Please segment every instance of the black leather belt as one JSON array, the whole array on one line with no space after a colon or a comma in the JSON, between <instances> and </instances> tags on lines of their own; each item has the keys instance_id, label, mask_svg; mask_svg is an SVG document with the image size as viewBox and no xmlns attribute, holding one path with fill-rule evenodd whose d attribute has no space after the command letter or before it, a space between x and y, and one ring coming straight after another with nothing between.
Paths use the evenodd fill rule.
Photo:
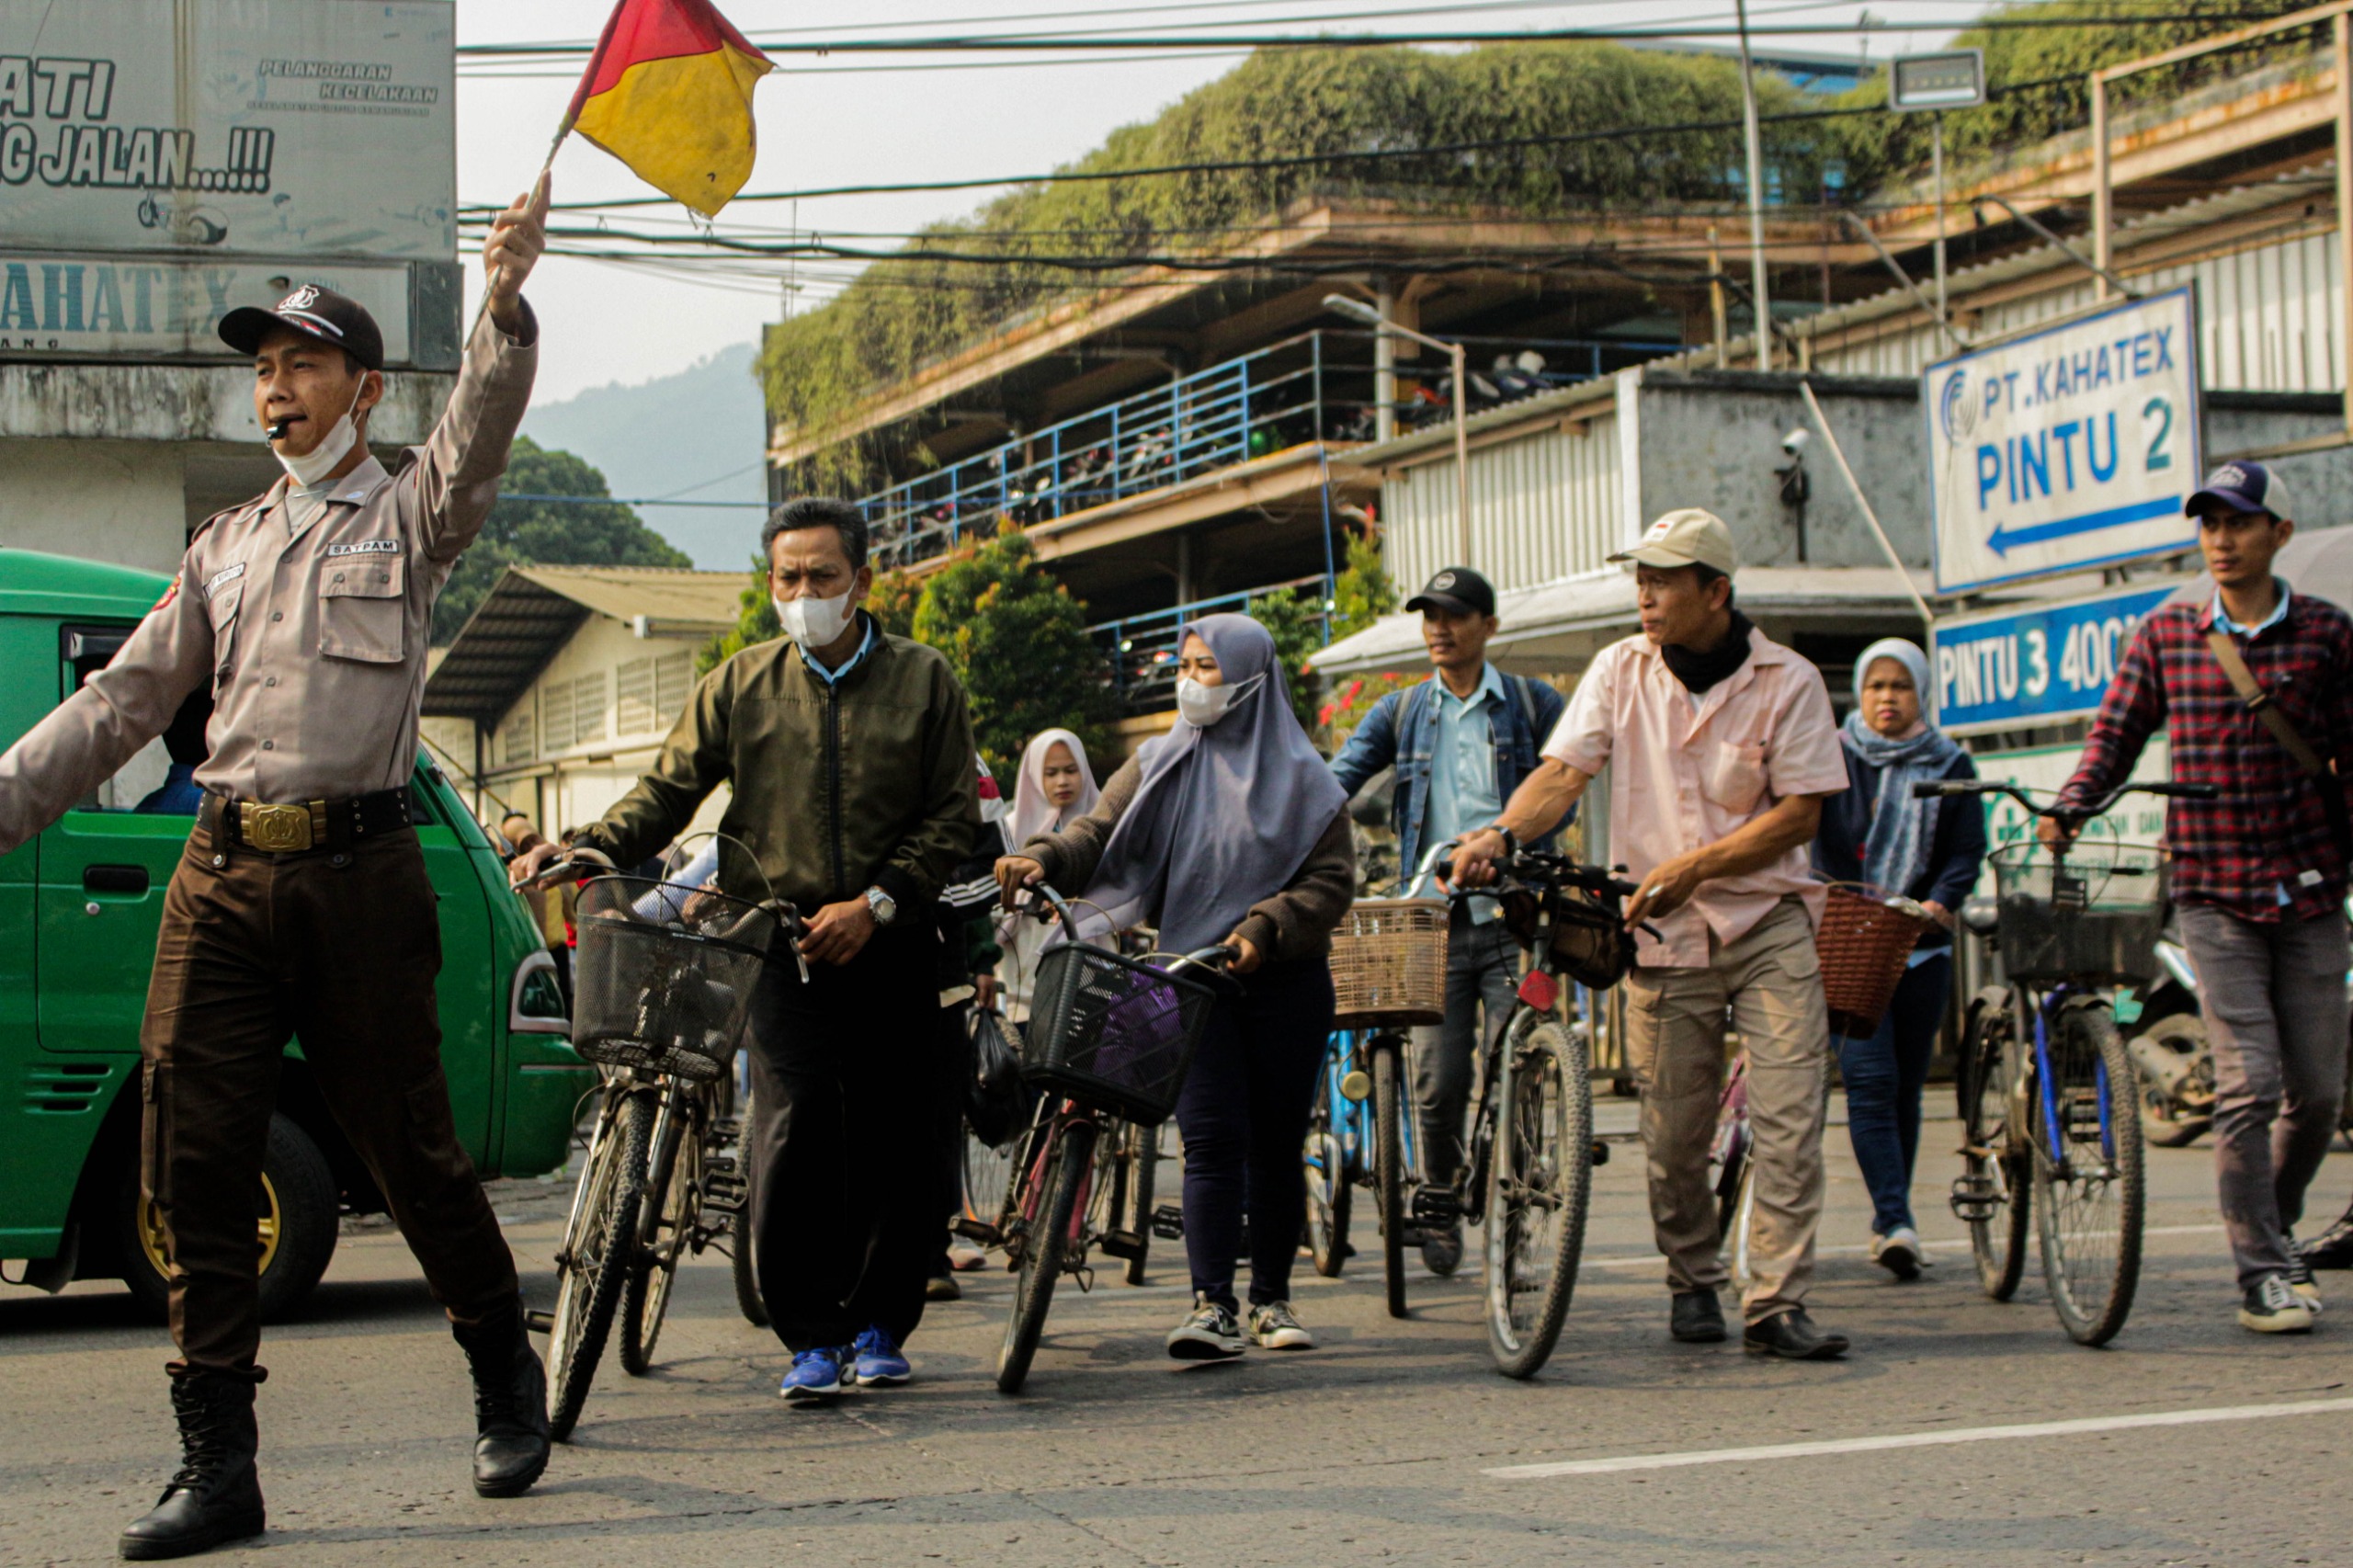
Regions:
<instances>
[{"instance_id":1,"label":"black leather belt","mask_svg":"<svg viewBox=\"0 0 2353 1568\"><path fill-rule=\"evenodd\" d=\"M198 813L198 825L216 840L275 854L302 852L324 847L342 848L369 838L385 835L412 824L406 787L397 787L358 797L272 804L241 800L211 791L204 793Z\"/></svg>"}]
</instances>

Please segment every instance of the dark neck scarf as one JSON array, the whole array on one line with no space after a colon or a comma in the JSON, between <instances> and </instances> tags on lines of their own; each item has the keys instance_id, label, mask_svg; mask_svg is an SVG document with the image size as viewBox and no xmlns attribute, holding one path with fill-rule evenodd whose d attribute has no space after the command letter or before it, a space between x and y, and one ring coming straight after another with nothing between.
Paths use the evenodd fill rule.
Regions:
<instances>
[{"instance_id":1,"label":"dark neck scarf","mask_svg":"<svg viewBox=\"0 0 2353 1568\"><path fill-rule=\"evenodd\" d=\"M1750 658L1752 622L1736 608L1730 611L1730 631L1714 648L1700 652L1675 644L1661 644L1661 653L1671 673L1693 694L1701 694L1736 672Z\"/></svg>"}]
</instances>

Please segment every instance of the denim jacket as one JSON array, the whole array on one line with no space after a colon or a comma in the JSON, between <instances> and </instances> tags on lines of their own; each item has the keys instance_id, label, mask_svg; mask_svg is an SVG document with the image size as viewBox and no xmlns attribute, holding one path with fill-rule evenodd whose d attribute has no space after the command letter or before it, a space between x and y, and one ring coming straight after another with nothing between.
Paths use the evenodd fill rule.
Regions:
<instances>
[{"instance_id":1,"label":"denim jacket","mask_svg":"<svg viewBox=\"0 0 2353 1568\"><path fill-rule=\"evenodd\" d=\"M1425 846L1421 845L1436 722L1432 692L1439 676L1434 673L1427 682L1381 697L1331 766L1340 784L1351 796L1383 767L1395 767L1395 788L1391 821L1398 837L1400 872L1410 873L1418 866ZM1565 710L1566 699L1548 684L1506 674L1501 676L1508 698L1499 718L1491 720L1496 788L1506 801L1538 764L1540 748ZM1550 846L1551 835L1530 847Z\"/></svg>"}]
</instances>

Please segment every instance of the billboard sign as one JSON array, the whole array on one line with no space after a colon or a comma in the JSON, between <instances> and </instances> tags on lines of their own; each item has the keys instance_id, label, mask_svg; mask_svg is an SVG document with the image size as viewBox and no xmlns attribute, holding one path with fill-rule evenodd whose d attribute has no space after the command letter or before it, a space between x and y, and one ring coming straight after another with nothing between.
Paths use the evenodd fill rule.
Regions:
<instances>
[{"instance_id":1,"label":"billboard sign","mask_svg":"<svg viewBox=\"0 0 2353 1568\"><path fill-rule=\"evenodd\" d=\"M1963 734L2037 727L2096 712L2130 641L2143 618L2173 595L2177 582L2136 587L2066 602L2046 602L1941 620L1931 631L1931 658L1937 687L1937 722L1946 731Z\"/></svg>"},{"instance_id":2,"label":"billboard sign","mask_svg":"<svg viewBox=\"0 0 2353 1568\"><path fill-rule=\"evenodd\" d=\"M1936 588L1948 595L2193 549L2197 528L2181 511L2201 472L2200 410L2194 291L2188 287L2116 305L1931 366L1924 375L1923 405L1928 423Z\"/></svg>"}]
</instances>

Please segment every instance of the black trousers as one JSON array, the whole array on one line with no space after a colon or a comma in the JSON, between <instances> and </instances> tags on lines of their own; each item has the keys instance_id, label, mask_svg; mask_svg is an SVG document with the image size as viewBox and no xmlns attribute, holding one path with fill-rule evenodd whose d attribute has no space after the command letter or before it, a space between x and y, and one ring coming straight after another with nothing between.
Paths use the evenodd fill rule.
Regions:
<instances>
[{"instance_id":1,"label":"black trousers","mask_svg":"<svg viewBox=\"0 0 2353 1568\"><path fill-rule=\"evenodd\" d=\"M284 1046L299 1034L309 1071L338 1125L374 1178L438 1302L461 1324L515 1307L517 1270L472 1164L457 1139L440 1055L434 983L442 961L436 901L413 829L350 846L277 856L214 841L196 830L167 890L142 1031L142 1189L160 1209L170 1237L170 1324L183 1368L251 1373L259 1343L256 1204Z\"/></svg>"},{"instance_id":2,"label":"black trousers","mask_svg":"<svg viewBox=\"0 0 2353 1568\"><path fill-rule=\"evenodd\" d=\"M1233 1279L1246 1198L1251 1233L1251 1303L1288 1300L1290 1273L1305 1219L1303 1142L1316 1082L1336 1008L1328 961L1321 957L1268 964L1241 981L1244 995L1219 1000L1175 1110L1183 1141L1185 1236L1194 1290L1234 1309Z\"/></svg>"},{"instance_id":3,"label":"black trousers","mask_svg":"<svg viewBox=\"0 0 2353 1568\"><path fill-rule=\"evenodd\" d=\"M805 985L790 960L768 964L754 997L748 1041L754 1096L752 1218L757 1281L779 1339L793 1352L846 1345L869 1326L881 1326L903 1345L920 1323L929 1267L941 1242L938 1097L944 1089L938 1040L936 931L918 926L880 931L847 966L813 964Z\"/></svg>"}]
</instances>

